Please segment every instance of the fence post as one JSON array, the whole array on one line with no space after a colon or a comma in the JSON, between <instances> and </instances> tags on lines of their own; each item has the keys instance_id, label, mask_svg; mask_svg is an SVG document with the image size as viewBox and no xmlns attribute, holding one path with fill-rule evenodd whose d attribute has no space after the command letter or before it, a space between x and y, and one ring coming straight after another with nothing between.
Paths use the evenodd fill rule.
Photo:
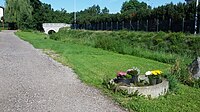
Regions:
<instances>
[{"instance_id":1,"label":"fence post","mask_svg":"<svg viewBox=\"0 0 200 112\"><path fill-rule=\"evenodd\" d=\"M157 33L159 30L159 20L158 18L156 23L157 27Z\"/></svg>"},{"instance_id":2,"label":"fence post","mask_svg":"<svg viewBox=\"0 0 200 112\"><path fill-rule=\"evenodd\" d=\"M101 30L103 30L103 22L101 22Z\"/></svg>"},{"instance_id":3,"label":"fence post","mask_svg":"<svg viewBox=\"0 0 200 112\"><path fill-rule=\"evenodd\" d=\"M105 22L105 30L107 30L107 22Z\"/></svg>"},{"instance_id":4,"label":"fence post","mask_svg":"<svg viewBox=\"0 0 200 112\"><path fill-rule=\"evenodd\" d=\"M86 24L86 29L89 30L89 24Z\"/></svg>"},{"instance_id":5,"label":"fence post","mask_svg":"<svg viewBox=\"0 0 200 112\"><path fill-rule=\"evenodd\" d=\"M118 29L118 20L117 22L117 31Z\"/></svg>"},{"instance_id":6,"label":"fence post","mask_svg":"<svg viewBox=\"0 0 200 112\"><path fill-rule=\"evenodd\" d=\"M184 32L184 26L185 28L184 22L185 24L185 18L183 18L182 23L182 32Z\"/></svg>"},{"instance_id":7,"label":"fence post","mask_svg":"<svg viewBox=\"0 0 200 112\"><path fill-rule=\"evenodd\" d=\"M122 31L124 28L124 21L122 21Z\"/></svg>"},{"instance_id":8,"label":"fence post","mask_svg":"<svg viewBox=\"0 0 200 112\"><path fill-rule=\"evenodd\" d=\"M131 30L132 22L130 19L129 24L129 30Z\"/></svg>"},{"instance_id":9,"label":"fence post","mask_svg":"<svg viewBox=\"0 0 200 112\"><path fill-rule=\"evenodd\" d=\"M111 30L113 30L113 22L111 20Z\"/></svg>"},{"instance_id":10,"label":"fence post","mask_svg":"<svg viewBox=\"0 0 200 112\"><path fill-rule=\"evenodd\" d=\"M99 22L99 30L101 30L101 22Z\"/></svg>"},{"instance_id":11,"label":"fence post","mask_svg":"<svg viewBox=\"0 0 200 112\"><path fill-rule=\"evenodd\" d=\"M200 32L200 23L198 23L199 27L199 30L198 35Z\"/></svg>"},{"instance_id":12,"label":"fence post","mask_svg":"<svg viewBox=\"0 0 200 112\"><path fill-rule=\"evenodd\" d=\"M83 29L87 29L85 27L85 22L83 25Z\"/></svg>"},{"instance_id":13,"label":"fence post","mask_svg":"<svg viewBox=\"0 0 200 112\"><path fill-rule=\"evenodd\" d=\"M139 20L137 20L137 32L139 29Z\"/></svg>"},{"instance_id":14,"label":"fence post","mask_svg":"<svg viewBox=\"0 0 200 112\"><path fill-rule=\"evenodd\" d=\"M96 21L95 23L95 30L97 30L97 25L98 25Z\"/></svg>"},{"instance_id":15,"label":"fence post","mask_svg":"<svg viewBox=\"0 0 200 112\"><path fill-rule=\"evenodd\" d=\"M90 30L93 30L93 27L91 23L90 24Z\"/></svg>"},{"instance_id":16,"label":"fence post","mask_svg":"<svg viewBox=\"0 0 200 112\"><path fill-rule=\"evenodd\" d=\"M148 33L148 28L149 24L148 26L149 22L147 18L147 20L146 23L147 21L146 26L146 30Z\"/></svg>"},{"instance_id":17,"label":"fence post","mask_svg":"<svg viewBox=\"0 0 200 112\"><path fill-rule=\"evenodd\" d=\"M97 22L97 30L99 30L99 22Z\"/></svg>"},{"instance_id":18,"label":"fence post","mask_svg":"<svg viewBox=\"0 0 200 112\"><path fill-rule=\"evenodd\" d=\"M173 30L171 29L172 21L170 17L169 22L169 31Z\"/></svg>"}]
</instances>

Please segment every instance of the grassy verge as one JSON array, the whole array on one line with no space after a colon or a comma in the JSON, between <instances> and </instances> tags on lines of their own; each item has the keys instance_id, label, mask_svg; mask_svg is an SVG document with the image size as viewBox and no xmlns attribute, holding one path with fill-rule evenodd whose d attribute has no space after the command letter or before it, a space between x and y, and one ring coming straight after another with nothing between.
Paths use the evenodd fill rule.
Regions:
<instances>
[{"instance_id":1,"label":"grassy verge","mask_svg":"<svg viewBox=\"0 0 200 112\"><path fill-rule=\"evenodd\" d=\"M68 41L63 42L51 40L45 35L37 32L33 33L29 32L18 32L16 34L26 41L30 42L35 47L41 49L47 49L55 51L60 56L56 59L62 63L72 67L78 75L81 80L89 85L97 87L101 90L106 94L111 97L121 105L126 108L130 110L144 112L161 112L159 111L166 112L171 112L183 111L181 112L189 111L196 112L200 111L199 104L200 106L200 89L193 88L180 84L178 85L179 89L176 93L167 95L167 96L152 100L146 99L142 97L131 97L110 91L103 87L102 83L104 78L111 78L115 77L115 73L121 70L123 71L134 66L140 68L142 73L148 70L155 69L160 69L166 73L169 71L170 65L151 60L128 55L124 55L102 50L102 49L93 48L91 47L78 44Z\"/></svg>"}]
</instances>

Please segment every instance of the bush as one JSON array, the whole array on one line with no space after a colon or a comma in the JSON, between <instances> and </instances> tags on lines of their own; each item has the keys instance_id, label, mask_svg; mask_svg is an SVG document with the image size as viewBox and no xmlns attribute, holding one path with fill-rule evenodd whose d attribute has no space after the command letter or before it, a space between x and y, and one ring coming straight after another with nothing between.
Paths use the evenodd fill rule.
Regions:
<instances>
[{"instance_id":1,"label":"bush","mask_svg":"<svg viewBox=\"0 0 200 112\"><path fill-rule=\"evenodd\" d=\"M182 62L181 64L181 61L177 60L176 61L176 62L171 69L171 72L172 76L170 76L170 80L172 77L174 81L174 78L178 79L178 81L180 81L182 83L192 87L199 88L200 88L200 79L196 80L198 79L195 79L192 77L190 71L189 73L188 65L187 65ZM172 83L173 85L173 82Z\"/></svg>"},{"instance_id":2,"label":"bush","mask_svg":"<svg viewBox=\"0 0 200 112\"><path fill-rule=\"evenodd\" d=\"M170 74L167 74L163 77L167 78L168 82L169 80L169 87L170 91L175 92L178 90L178 81L176 77L174 75Z\"/></svg>"}]
</instances>

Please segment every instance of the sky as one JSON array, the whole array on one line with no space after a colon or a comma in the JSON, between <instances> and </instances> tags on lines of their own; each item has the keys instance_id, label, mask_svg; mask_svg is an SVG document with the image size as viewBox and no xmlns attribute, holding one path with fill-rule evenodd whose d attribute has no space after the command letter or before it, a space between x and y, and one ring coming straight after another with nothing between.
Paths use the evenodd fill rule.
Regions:
<instances>
[{"instance_id":1,"label":"sky","mask_svg":"<svg viewBox=\"0 0 200 112\"><path fill-rule=\"evenodd\" d=\"M78 11L83 10L93 5L97 5L97 4L102 8L107 7L110 11L110 13L115 13L119 12L123 3L124 2L128 0L39 0L44 3L51 4L52 8L54 8L56 10L61 10L59 9L63 8L69 12L73 12L74 10ZM165 5L167 3L174 2L172 3L176 4L180 2L184 2L186 0L138 0L138 1L147 3L153 7L156 7L161 5ZM4 6L4 0L0 0L0 6ZM74 8L74 1L76 1L76 8Z\"/></svg>"}]
</instances>

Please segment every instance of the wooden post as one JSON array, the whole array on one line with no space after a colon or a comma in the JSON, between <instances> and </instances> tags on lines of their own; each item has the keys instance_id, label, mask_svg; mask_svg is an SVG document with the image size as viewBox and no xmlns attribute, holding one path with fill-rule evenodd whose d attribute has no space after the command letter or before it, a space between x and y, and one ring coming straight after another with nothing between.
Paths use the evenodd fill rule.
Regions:
<instances>
[{"instance_id":1,"label":"wooden post","mask_svg":"<svg viewBox=\"0 0 200 112\"><path fill-rule=\"evenodd\" d=\"M149 24L148 26L149 22L147 18L147 20L146 23L147 21L146 26L146 30L148 33L148 28Z\"/></svg>"},{"instance_id":2,"label":"wooden post","mask_svg":"<svg viewBox=\"0 0 200 112\"><path fill-rule=\"evenodd\" d=\"M113 30L113 22L111 20L111 30Z\"/></svg>"},{"instance_id":3,"label":"wooden post","mask_svg":"<svg viewBox=\"0 0 200 112\"><path fill-rule=\"evenodd\" d=\"M119 29L118 26L118 20L117 23L117 31Z\"/></svg>"},{"instance_id":4,"label":"wooden post","mask_svg":"<svg viewBox=\"0 0 200 112\"><path fill-rule=\"evenodd\" d=\"M137 32L139 29L139 19L137 22Z\"/></svg>"},{"instance_id":5,"label":"wooden post","mask_svg":"<svg viewBox=\"0 0 200 112\"><path fill-rule=\"evenodd\" d=\"M159 19L157 19L157 33L159 30Z\"/></svg>"},{"instance_id":6,"label":"wooden post","mask_svg":"<svg viewBox=\"0 0 200 112\"><path fill-rule=\"evenodd\" d=\"M107 29L107 21L106 23L106 31Z\"/></svg>"},{"instance_id":7,"label":"wooden post","mask_svg":"<svg viewBox=\"0 0 200 112\"><path fill-rule=\"evenodd\" d=\"M103 22L101 22L101 30L103 30Z\"/></svg>"},{"instance_id":8,"label":"wooden post","mask_svg":"<svg viewBox=\"0 0 200 112\"><path fill-rule=\"evenodd\" d=\"M183 18L182 23L182 32L184 32L184 26L185 28L184 22L185 24L185 18Z\"/></svg>"},{"instance_id":9,"label":"wooden post","mask_svg":"<svg viewBox=\"0 0 200 112\"><path fill-rule=\"evenodd\" d=\"M122 29L124 29L124 21L122 21Z\"/></svg>"},{"instance_id":10,"label":"wooden post","mask_svg":"<svg viewBox=\"0 0 200 112\"><path fill-rule=\"evenodd\" d=\"M171 31L171 29L172 21L170 17L169 22L169 31Z\"/></svg>"}]
</instances>

